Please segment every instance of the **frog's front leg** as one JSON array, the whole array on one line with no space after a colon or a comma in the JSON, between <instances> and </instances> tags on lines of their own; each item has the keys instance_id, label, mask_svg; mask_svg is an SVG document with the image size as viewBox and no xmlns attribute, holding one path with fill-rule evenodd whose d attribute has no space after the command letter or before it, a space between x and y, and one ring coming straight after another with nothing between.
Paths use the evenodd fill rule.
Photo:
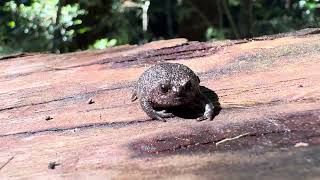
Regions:
<instances>
[{"instance_id":1,"label":"frog's front leg","mask_svg":"<svg viewBox=\"0 0 320 180\"><path fill-rule=\"evenodd\" d=\"M140 100L140 104L145 113L151 118L157 120L165 122L167 121L163 118L167 118L175 116L171 113L166 112L165 110L159 111L154 110L154 109L151 104L149 100L147 98L143 98Z\"/></svg>"},{"instance_id":2,"label":"frog's front leg","mask_svg":"<svg viewBox=\"0 0 320 180\"><path fill-rule=\"evenodd\" d=\"M200 94L200 99L203 106L205 106L205 110L203 116L202 116L198 118L197 117L197 121L201 121L209 119L210 121L213 120L214 116L214 107L213 105L207 96L201 93Z\"/></svg>"}]
</instances>

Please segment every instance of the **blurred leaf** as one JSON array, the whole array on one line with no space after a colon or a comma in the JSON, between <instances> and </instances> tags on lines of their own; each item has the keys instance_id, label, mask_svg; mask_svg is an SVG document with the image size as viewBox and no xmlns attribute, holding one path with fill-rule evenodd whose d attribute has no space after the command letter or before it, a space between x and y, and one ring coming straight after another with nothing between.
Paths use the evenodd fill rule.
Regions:
<instances>
[{"instance_id":1,"label":"blurred leaf","mask_svg":"<svg viewBox=\"0 0 320 180\"><path fill-rule=\"evenodd\" d=\"M8 25L10 28L14 28L16 25L14 21L10 21L9 20Z\"/></svg>"},{"instance_id":2,"label":"blurred leaf","mask_svg":"<svg viewBox=\"0 0 320 180\"><path fill-rule=\"evenodd\" d=\"M224 37L223 33L212 27L209 27L206 32L206 38L207 40L218 39L224 39Z\"/></svg>"},{"instance_id":3,"label":"blurred leaf","mask_svg":"<svg viewBox=\"0 0 320 180\"><path fill-rule=\"evenodd\" d=\"M232 6L239 6L240 4L240 0L225 0L229 2L227 3Z\"/></svg>"},{"instance_id":4,"label":"blurred leaf","mask_svg":"<svg viewBox=\"0 0 320 180\"><path fill-rule=\"evenodd\" d=\"M4 4L4 8L2 8L8 20L7 24L10 29L6 29L5 27L0 27L0 32L11 38L6 41L6 45L15 48L21 48L25 51L56 51L56 48L68 41L71 42L73 37L75 36L75 30L70 27L81 24L81 20L79 18L75 19L80 15L82 15L86 12L80 8L79 4L68 4L62 7L61 12L61 19L56 23L58 6L57 6L58 0L35 0L29 5L15 3L15 1L9 1ZM52 41L53 37L57 37L54 32L60 32L60 39L56 39ZM17 40L22 43L17 44ZM38 41L42 43L34 43Z\"/></svg>"},{"instance_id":5,"label":"blurred leaf","mask_svg":"<svg viewBox=\"0 0 320 180\"><path fill-rule=\"evenodd\" d=\"M107 38L103 38L105 39L96 40L96 42L89 48L92 49L103 49L109 47L115 46L117 44L117 40L115 39L110 39L110 40Z\"/></svg>"}]
</instances>

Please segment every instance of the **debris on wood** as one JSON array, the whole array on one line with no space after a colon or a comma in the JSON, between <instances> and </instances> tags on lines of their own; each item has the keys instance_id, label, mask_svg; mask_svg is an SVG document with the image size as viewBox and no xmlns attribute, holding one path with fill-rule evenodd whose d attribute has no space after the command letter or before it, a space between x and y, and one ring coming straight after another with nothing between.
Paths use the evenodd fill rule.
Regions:
<instances>
[{"instance_id":1,"label":"debris on wood","mask_svg":"<svg viewBox=\"0 0 320 180\"><path fill-rule=\"evenodd\" d=\"M96 102L92 101L94 100L90 98L87 102L88 104L92 104Z\"/></svg>"},{"instance_id":2,"label":"debris on wood","mask_svg":"<svg viewBox=\"0 0 320 180\"><path fill-rule=\"evenodd\" d=\"M48 165L48 169L52 169L52 170L56 168L56 166L61 165L55 162L50 162Z\"/></svg>"},{"instance_id":3,"label":"debris on wood","mask_svg":"<svg viewBox=\"0 0 320 180\"><path fill-rule=\"evenodd\" d=\"M309 146L309 143L300 142L298 143L297 143L293 146L296 147L305 147Z\"/></svg>"},{"instance_id":4,"label":"debris on wood","mask_svg":"<svg viewBox=\"0 0 320 180\"><path fill-rule=\"evenodd\" d=\"M50 116L45 116L45 120L48 121L52 120L53 118Z\"/></svg>"},{"instance_id":5,"label":"debris on wood","mask_svg":"<svg viewBox=\"0 0 320 180\"><path fill-rule=\"evenodd\" d=\"M247 136L251 134L249 133L245 133L231 138L226 138L215 143L217 147L220 143L221 144L229 141L231 141Z\"/></svg>"}]
</instances>

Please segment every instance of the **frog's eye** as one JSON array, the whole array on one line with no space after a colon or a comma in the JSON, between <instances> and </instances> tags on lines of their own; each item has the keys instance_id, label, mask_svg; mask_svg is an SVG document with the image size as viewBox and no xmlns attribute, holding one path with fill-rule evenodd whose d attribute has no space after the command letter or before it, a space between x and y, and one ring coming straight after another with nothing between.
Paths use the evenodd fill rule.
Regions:
<instances>
[{"instance_id":1,"label":"frog's eye","mask_svg":"<svg viewBox=\"0 0 320 180\"><path fill-rule=\"evenodd\" d=\"M170 87L168 84L161 84L160 87L161 92L163 93L167 93L169 91Z\"/></svg>"},{"instance_id":2,"label":"frog's eye","mask_svg":"<svg viewBox=\"0 0 320 180\"><path fill-rule=\"evenodd\" d=\"M191 90L192 89L192 85L191 81L189 81L185 84L184 88L185 86L185 90Z\"/></svg>"}]
</instances>

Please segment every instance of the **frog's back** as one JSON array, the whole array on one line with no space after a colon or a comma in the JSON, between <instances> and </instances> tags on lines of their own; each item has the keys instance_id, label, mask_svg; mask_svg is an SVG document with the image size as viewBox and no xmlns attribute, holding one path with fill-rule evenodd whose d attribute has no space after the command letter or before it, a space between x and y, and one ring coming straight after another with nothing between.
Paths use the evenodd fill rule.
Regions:
<instances>
[{"instance_id":1,"label":"frog's back","mask_svg":"<svg viewBox=\"0 0 320 180\"><path fill-rule=\"evenodd\" d=\"M139 98L143 95L149 94L153 89L159 86L159 84L166 82L169 82L173 84L178 84L183 81L187 79L197 78L196 74L189 68L186 66L181 64L175 63L161 63L153 66L146 70L140 77L137 83L137 93Z\"/></svg>"}]
</instances>

